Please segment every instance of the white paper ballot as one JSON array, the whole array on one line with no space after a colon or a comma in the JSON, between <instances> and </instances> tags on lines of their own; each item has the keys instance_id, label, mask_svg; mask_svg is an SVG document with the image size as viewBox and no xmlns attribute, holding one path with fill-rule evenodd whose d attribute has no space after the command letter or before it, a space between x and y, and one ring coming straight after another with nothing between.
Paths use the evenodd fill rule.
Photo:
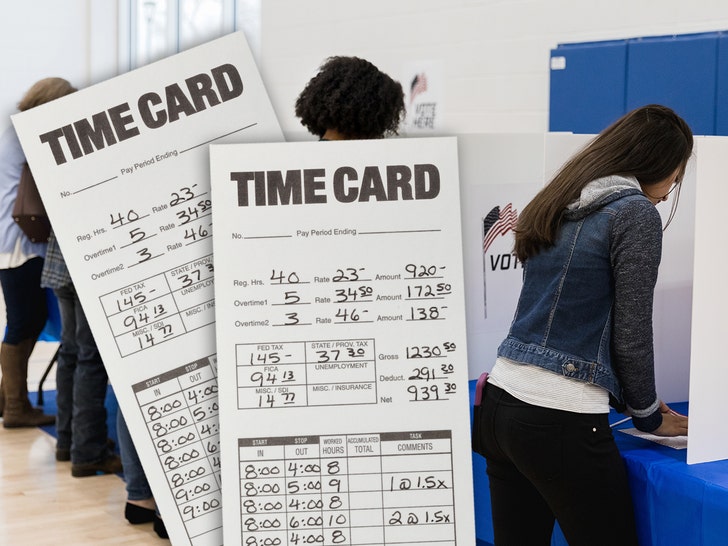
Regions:
<instances>
[{"instance_id":1,"label":"white paper ballot","mask_svg":"<svg viewBox=\"0 0 728 546\"><path fill-rule=\"evenodd\" d=\"M667 437L663 437L644 432L634 428L629 428L627 429L619 429L620 432L650 441L668 447L678 450L687 449L688 440L688 436Z\"/></svg>"},{"instance_id":2,"label":"white paper ballot","mask_svg":"<svg viewBox=\"0 0 728 546\"><path fill-rule=\"evenodd\" d=\"M381 140L211 146L216 305L223 492L225 545L396 545L409 544L466 545L475 544L457 149L455 138Z\"/></svg>"},{"instance_id":3,"label":"white paper ballot","mask_svg":"<svg viewBox=\"0 0 728 546\"><path fill-rule=\"evenodd\" d=\"M281 141L283 136L242 33L235 33L12 117L38 185L119 402L173 544L222 545L220 467L212 243L212 203L209 188L209 142Z\"/></svg>"}]
</instances>

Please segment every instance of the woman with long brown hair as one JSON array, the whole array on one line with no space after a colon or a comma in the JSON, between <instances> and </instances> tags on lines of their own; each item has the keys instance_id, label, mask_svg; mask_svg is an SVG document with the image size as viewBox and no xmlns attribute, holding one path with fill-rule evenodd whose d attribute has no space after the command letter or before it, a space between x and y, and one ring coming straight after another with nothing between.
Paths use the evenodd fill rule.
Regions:
<instances>
[{"instance_id":1,"label":"woman with long brown hair","mask_svg":"<svg viewBox=\"0 0 728 546\"><path fill-rule=\"evenodd\" d=\"M627 475L608 423L609 403L630 414L636 429L663 436L687 435L687 418L671 411L657 396L655 383L652 320L654 290L661 256L663 225L655 206L675 191L674 208L693 144L691 129L675 112L661 105L647 105L624 115L571 158L523 210L516 229L515 254L524 264L523 284L514 319L487 382L481 413L480 440L487 462L496 545L548 545L557 520L570 545L636 545L637 539Z\"/></svg>"},{"instance_id":2,"label":"woman with long brown hair","mask_svg":"<svg viewBox=\"0 0 728 546\"><path fill-rule=\"evenodd\" d=\"M6 308L7 328L0 351L0 364L2 372L2 382L0 388L0 413L3 417L4 428L29 427L53 424L56 417L44 414L41 410L32 406L28 398L27 384L28 360L47 319L47 308L46 295L40 284L40 280L47 243L31 241L13 220L12 213L25 156L14 130L11 126L0 137L0 280ZM52 77L38 81L26 92L17 107L21 112L76 91L66 79Z\"/></svg>"}]
</instances>

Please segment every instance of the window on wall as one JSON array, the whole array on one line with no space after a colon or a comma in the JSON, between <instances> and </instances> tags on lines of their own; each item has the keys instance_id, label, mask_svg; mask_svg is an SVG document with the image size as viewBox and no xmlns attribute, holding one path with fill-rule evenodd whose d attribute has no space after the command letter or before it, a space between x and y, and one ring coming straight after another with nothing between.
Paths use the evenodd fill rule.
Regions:
<instances>
[{"instance_id":1,"label":"window on wall","mask_svg":"<svg viewBox=\"0 0 728 546\"><path fill-rule=\"evenodd\" d=\"M262 0L130 0L129 12L130 30L129 52L130 60L129 64L132 69L160 59L203 43L239 29L244 31L255 56L257 56L260 28L260 13Z\"/></svg>"}]
</instances>

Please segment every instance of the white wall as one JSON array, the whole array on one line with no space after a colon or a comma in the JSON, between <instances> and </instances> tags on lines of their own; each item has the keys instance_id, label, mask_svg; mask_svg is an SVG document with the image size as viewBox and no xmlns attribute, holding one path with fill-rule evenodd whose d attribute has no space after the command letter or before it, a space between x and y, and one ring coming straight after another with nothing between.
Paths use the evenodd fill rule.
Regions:
<instances>
[{"instance_id":1,"label":"white wall","mask_svg":"<svg viewBox=\"0 0 728 546\"><path fill-rule=\"evenodd\" d=\"M262 0L262 27L261 70L284 132L288 134L302 131L292 112L296 96L324 58L333 55L357 55L368 59L395 78L408 63L430 60L441 66L443 93L443 133L500 132L536 132L548 130L549 51L560 43L620 39L640 36L677 34L728 29L728 2L723 0L528 0L327 0Z\"/></svg>"},{"instance_id":2,"label":"white wall","mask_svg":"<svg viewBox=\"0 0 728 546\"><path fill-rule=\"evenodd\" d=\"M3 84L0 88L0 131L11 124L8 116L16 112L16 105L30 86L39 79L52 76L63 77L77 87L83 87L118 74L118 0L35 0L31 1L7 0L3 4L3 14L0 18L0 72L3 76Z\"/></svg>"}]
</instances>

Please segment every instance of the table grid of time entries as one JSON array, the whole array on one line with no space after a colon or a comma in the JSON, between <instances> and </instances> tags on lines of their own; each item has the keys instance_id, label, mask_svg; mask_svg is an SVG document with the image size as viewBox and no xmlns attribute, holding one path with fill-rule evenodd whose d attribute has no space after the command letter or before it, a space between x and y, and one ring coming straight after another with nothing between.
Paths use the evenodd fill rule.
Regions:
<instances>
[{"instance_id":1,"label":"table grid of time entries","mask_svg":"<svg viewBox=\"0 0 728 546\"><path fill-rule=\"evenodd\" d=\"M209 537L219 532L222 501L221 494L218 408L217 355L211 355L134 385L133 388L164 473L188 535L192 544L208 544Z\"/></svg>"},{"instance_id":2,"label":"table grid of time entries","mask_svg":"<svg viewBox=\"0 0 728 546\"><path fill-rule=\"evenodd\" d=\"M434 544L447 546L456 545L451 430L259 438L238 439L240 477L241 543L246 546L297 546L309 544L366 546L404 544Z\"/></svg>"}]
</instances>

